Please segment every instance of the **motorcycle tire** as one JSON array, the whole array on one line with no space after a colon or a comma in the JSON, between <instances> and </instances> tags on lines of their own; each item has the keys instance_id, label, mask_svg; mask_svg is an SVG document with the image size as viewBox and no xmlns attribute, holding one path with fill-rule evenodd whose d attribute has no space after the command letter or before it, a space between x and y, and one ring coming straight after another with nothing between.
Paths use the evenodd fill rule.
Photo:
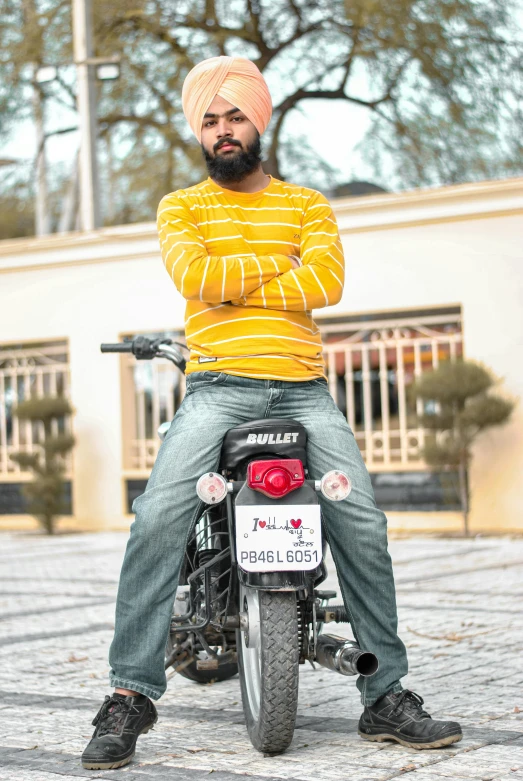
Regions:
<instances>
[{"instance_id":1,"label":"motorcycle tire","mask_svg":"<svg viewBox=\"0 0 523 781\"><path fill-rule=\"evenodd\" d=\"M201 670L197 668L196 659L182 669L176 672L185 678L200 684L211 684L227 680L238 674L238 663L229 662L222 664L215 670ZM172 651L173 645L171 636L169 636L166 648L166 658Z\"/></svg>"},{"instance_id":2,"label":"motorcycle tire","mask_svg":"<svg viewBox=\"0 0 523 781\"><path fill-rule=\"evenodd\" d=\"M299 642L296 594L292 592L260 591L240 586L240 609L248 614L249 626L247 633L237 629L237 648L243 708L248 732L253 746L262 753L272 755L284 752L291 742L294 734L298 699L299 665Z\"/></svg>"}]
</instances>

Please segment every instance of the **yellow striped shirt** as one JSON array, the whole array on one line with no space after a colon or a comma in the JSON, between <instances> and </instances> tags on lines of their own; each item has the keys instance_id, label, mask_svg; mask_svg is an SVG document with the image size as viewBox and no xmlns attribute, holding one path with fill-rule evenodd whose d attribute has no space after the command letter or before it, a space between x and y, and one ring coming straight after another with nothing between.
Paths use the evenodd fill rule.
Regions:
<instances>
[{"instance_id":1,"label":"yellow striped shirt","mask_svg":"<svg viewBox=\"0 0 523 781\"><path fill-rule=\"evenodd\" d=\"M302 381L324 376L320 331L312 318L311 310L337 303L341 298L344 280L344 257L335 219L329 204L319 192L272 179L267 187L255 193L240 193L220 187L209 178L198 185L166 195L158 207L158 227L162 256L166 269L177 288L187 301L185 320L186 339L190 352L186 373L209 369L254 378ZM302 265L294 270L290 255L299 256Z\"/></svg>"}]
</instances>

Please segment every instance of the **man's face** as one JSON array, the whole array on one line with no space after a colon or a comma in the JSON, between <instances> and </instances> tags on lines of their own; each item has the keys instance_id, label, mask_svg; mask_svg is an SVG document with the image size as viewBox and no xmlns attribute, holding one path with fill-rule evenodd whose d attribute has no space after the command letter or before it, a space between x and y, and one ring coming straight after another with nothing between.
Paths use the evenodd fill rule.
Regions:
<instances>
[{"instance_id":1,"label":"man's face","mask_svg":"<svg viewBox=\"0 0 523 781\"><path fill-rule=\"evenodd\" d=\"M248 175L258 168L261 163L261 149L258 131L244 113L220 96L216 96L205 113L202 124L201 141L202 148L208 169L211 177L223 183L241 181Z\"/></svg>"}]
</instances>

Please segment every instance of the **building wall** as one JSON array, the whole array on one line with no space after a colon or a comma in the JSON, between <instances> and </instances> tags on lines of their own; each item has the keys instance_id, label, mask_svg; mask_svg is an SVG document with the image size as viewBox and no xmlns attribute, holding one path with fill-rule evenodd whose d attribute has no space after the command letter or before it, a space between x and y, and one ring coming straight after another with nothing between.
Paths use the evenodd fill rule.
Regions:
<instances>
[{"instance_id":1,"label":"building wall","mask_svg":"<svg viewBox=\"0 0 523 781\"><path fill-rule=\"evenodd\" d=\"M348 280L342 301L332 311L361 311L456 303L463 307L465 353L467 357L482 361L504 380L504 391L513 396L523 398L523 213L522 209L523 181L519 179L491 185L453 187L424 193L382 197L382 209L377 197L368 198L358 211L356 203L345 201L337 204L337 215L342 231L348 271ZM520 477L523 472L523 410L520 402L509 425L485 433L478 442L470 475L472 495L471 527L478 531L499 528L523 530L523 500L520 490ZM372 216L375 224L368 224Z\"/></svg>"},{"instance_id":2,"label":"building wall","mask_svg":"<svg viewBox=\"0 0 523 781\"><path fill-rule=\"evenodd\" d=\"M129 524L124 514L121 414L120 368L118 358L99 353L99 343L117 341L122 334L182 327L184 303L167 276L160 259L153 223L100 230L92 234L74 234L0 243L0 343L23 342L39 339L69 338L72 398L76 410L73 494L74 524L83 528L113 528ZM347 284L342 301L328 312L363 312L459 304L463 306L466 356L483 361L505 380L506 391L515 396L523 396L523 272L521 257L523 230L523 179L397 194L334 201L347 259ZM518 478L523 471L523 412L518 408L510 425L484 436L478 445L471 475L473 498L471 521L474 530L523 530L523 501ZM447 529L459 527L457 515L440 514L439 518L393 514L392 525L399 529ZM16 521L7 517L0 521L4 526Z\"/></svg>"}]
</instances>

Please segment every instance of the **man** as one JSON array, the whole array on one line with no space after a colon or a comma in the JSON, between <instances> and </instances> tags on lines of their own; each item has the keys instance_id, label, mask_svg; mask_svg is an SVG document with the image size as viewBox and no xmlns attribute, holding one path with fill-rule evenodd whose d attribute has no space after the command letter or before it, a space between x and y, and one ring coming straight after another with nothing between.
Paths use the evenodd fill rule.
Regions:
<instances>
[{"instance_id":1,"label":"man","mask_svg":"<svg viewBox=\"0 0 523 781\"><path fill-rule=\"evenodd\" d=\"M372 740L391 739L416 748L441 747L462 739L458 723L433 721L422 708L423 700L401 686L400 680L407 672L406 648L398 637L394 584L384 514L376 508L370 479L349 426L327 391L319 332L310 311L336 303L342 296L344 276L343 253L334 217L328 202L316 191L280 182L263 173L259 141L271 118L271 100L265 81L254 64L242 58L218 57L202 62L187 75L182 94L184 113L203 150L210 177L199 185L167 195L158 206L158 227L163 260L170 277L187 302L185 326L190 358L187 367L187 394L160 449L145 493L133 504L136 515L124 559L117 600L115 634L110 653L112 697L107 697L96 719L96 730L83 756L84 768L98 769L122 766L132 760L138 736L152 727L158 718L153 702L165 692L164 651L184 548L197 509L196 480L202 473L217 469L222 441L227 430L243 422L266 417L288 417L302 422L308 433L308 468L314 480L335 466L351 476L353 489L346 501L322 504L328 537L354 634L361 647L378 655L380 667L375 677L357 680L365 709L359 723L360 736Z\"/></svg>"}]
</instances>

